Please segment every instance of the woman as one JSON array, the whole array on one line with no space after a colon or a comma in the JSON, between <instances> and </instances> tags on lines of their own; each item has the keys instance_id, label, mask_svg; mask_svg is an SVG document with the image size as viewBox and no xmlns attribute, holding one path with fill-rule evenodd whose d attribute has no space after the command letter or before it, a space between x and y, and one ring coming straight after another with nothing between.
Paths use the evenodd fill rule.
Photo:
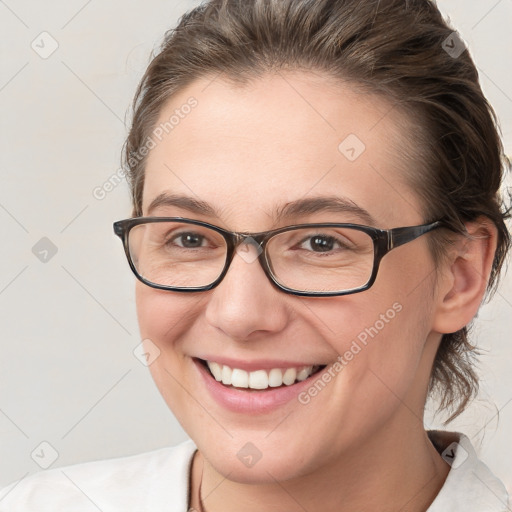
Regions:
<instances>
[{"instance_id":1,"label":"woman","mask_svg":"<svg viewBox=\"0 0 512 512\"><path fill-rule=\"evenodd\" d=\"M150 370L160 392L192 440L181 445L131 457L82 464L39 474L21 483L0 504L0 510L295 511L506 511L508 498L504 486L477 457L468 437L456 432L424 431L423 412L427 396L433 395L453 418L462 412L478 388L466 328L477 312L486 291L495 285L510 242L499 194L504 158L493 114L481 91L475 67L463 44L429 0L288 0L211 0L184 16L176 30L167 33L161 52L150 64L135 96L133 123L124 150L133 196L133 218L114 223L135 276L138 319Z\"/></svg>"}]
</instances>

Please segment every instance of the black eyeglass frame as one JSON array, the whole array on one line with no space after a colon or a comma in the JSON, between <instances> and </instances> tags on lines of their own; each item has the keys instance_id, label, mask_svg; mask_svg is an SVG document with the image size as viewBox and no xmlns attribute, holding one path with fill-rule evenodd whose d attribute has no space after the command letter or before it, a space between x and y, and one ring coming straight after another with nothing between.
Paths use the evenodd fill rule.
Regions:
<instances>
[{"instance_id":1,"label":"black eyeglass frame","mask_svg":"<svg viewBox=\"0 0 512 512\"><path fill-rule=\"evenodd\" d=\"M313 223L292 225L272 230L255 233L243 232L232 232L206 222L180 217L136 217L113 222L114 233L122 240L125 253L132 271L139 280L150 287L162 290L184 292L197 292L210 290L216 287L226 275L238 246L248 238L252 238L262 249L258 257L259 262L270 282L280 290L293 295L312 297L318 296L325 297L349 295L367 290L374 284L382 258L392 250L416 239L424 234L445 226L442 220L415 226L400 227L389 229L381 229L364 225L345 223ZM374 247L374 255L372 272L368 281L360 287L342 291L326 292L309 292L291 289L279 283L273 274L268 261L266 246L270 239L279 234L288 231L305 228L325 228L327 227L349 228L364 232L372 238ZM167 222L173 221L205 227L213 230L222 235L226 242L227 249L225 265L218 278L211 284L201 287L175 287L157 284L147 280L139 274L132 260L128 242L130 230L139 224Z\"/></svg>"}]
</instances>

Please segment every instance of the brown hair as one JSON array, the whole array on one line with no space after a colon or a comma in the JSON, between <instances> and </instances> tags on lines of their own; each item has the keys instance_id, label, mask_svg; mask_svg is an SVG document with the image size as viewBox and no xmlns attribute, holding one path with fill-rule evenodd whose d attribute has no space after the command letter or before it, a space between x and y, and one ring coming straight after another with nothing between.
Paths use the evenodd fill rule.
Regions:
<instances>
[{"instance_id":1,"label":"brown hair","mask_svg":"<svg viewBox=\"0 0 512 512\"><path fill-rule=\"evenodd\" d=\"M142 214L142 195L144 184L145 151L141 151L151 134L163 105L172 95L198 78L222 74L235 83L243 84L266 73L283 69L319 71L330 77L348 81L387 98L404 110L417 129L416 158L421 159L425 172L416 172L410 178L424 205L425 221L444 218L455 232L465 233L464 223L483 215L492 221L498 228L498 245L487 290L495 286L510 243L510 236L505 223L508 213L503 211L499 191L505 160L494 113L481 91L475 66L467 50L460 53L462 42L445 21L434 3L428 0L210 0L184 15L176 28L166 33L160 52L151 62L140 83L133 102L132 126L125 144L123 158L132 193L134 217ZM478 390L478 378L474 368L475 348L468 339L468 331L466 327L457 332L443 335L431 374L428 394L438 396L440 408L454 411L448 421L460 414ZM436 234L429 240L435 261L442 255L448 241Z\"/></svg>"}]
</instances>

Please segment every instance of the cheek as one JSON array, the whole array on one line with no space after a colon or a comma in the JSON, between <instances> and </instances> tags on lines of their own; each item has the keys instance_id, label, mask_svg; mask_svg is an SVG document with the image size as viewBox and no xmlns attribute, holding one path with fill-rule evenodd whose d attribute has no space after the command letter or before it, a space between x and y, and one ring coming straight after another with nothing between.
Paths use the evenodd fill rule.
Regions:
<instances>
[{"instance_id":1,"label":"cheek","mask_svg":"<svg viewBox=\"0 0 512 512\"><path fill-rule=\"evenodd\" d=\"M185 370L185 358L181 346L184 335L193 323L204 297L192 294L188 295L169 292L153 289L141 283L136 284L136 304L138 321L141 339L153 346L153 349L158 355L148 367L162 395L169 404L174 403L179 399L179 388L177 382L182 380L182 375Z\"/></svg>"},{"instance_id":2,"label":"cheek","mask_svg":"<svg viewBox=\"0 0 512 512\"><path fill-rule=\"evenodd\" d=\"M165 351L169 347L178 342L182 334L193 322L199 308L205 297L198 294L184 294L153 289L137 281L136 288L136 304L138 321L141 337L151 339L156 343L163 344L160 349Z\"/></svg>"},{"instance_id":3,"label":"cheek","mask_svg":"<svg viewBox=\"0 0 512 512\"><path fill-rule=\"evenodd\" d=\"M366 292L319 305L309 304L317 319L317 325L323 325L325 337L338 356L332 368L333 377L333 392L336 396L336 407L330 412L340 420L336 424L344 424L349 429L371 429L383 421L412 397L420 397L424 375L429 373L429 369L419 367L430 362L423 357L423 351L429 332L432 306L430 279L425 279L418 285L418 273L403 268L395 273L383 272L373 287ZM360 435L354 430L349 436Z\"/></svg>"}]
</instances>

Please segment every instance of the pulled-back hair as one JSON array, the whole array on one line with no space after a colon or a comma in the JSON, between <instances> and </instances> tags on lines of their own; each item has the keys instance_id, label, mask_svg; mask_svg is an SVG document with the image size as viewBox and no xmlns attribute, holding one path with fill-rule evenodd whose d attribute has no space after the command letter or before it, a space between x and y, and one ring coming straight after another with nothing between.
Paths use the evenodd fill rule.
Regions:
<instances>
[{"instance_id":1,"label":"pulled-back hair","mask_svg":"<svg viewBox=\"0 0 512 512\"><path fill-rule=\"evenodd\" d=\"M487 291L494 289L510 243L510 236L505 223L508 213L504 211L499 191L503 172L509 166L504 156L494 112L482 93L476 68L462 41L445 21L432 0L209 0L184 15L176 28L167 32L159 53L151 62L140 83L134 99L132 125L124 147L123 160L131 188L134 216L142 215L142 200L146 154L142 149L152 132L165 101L196 79L223 74L223 78L242 85L266 74L283 70L309 70L351 83L369 92L383 96L403 112L415 128L413 145L415 161L421 162L408 177L410 184L421 199L425 221L443 217L453 231L464 234L466 223L485 215L498 229L498 242ZM457 332L443 335L434 363L429 384L429 394L439 399L439 407L452 412L450 420L460 414L478 391L478 378L475 369L476 348L468 339L468 326ZM449 242L440 231L428 240L434 261L438 262Z\"/></svg>"}]
</instances>

